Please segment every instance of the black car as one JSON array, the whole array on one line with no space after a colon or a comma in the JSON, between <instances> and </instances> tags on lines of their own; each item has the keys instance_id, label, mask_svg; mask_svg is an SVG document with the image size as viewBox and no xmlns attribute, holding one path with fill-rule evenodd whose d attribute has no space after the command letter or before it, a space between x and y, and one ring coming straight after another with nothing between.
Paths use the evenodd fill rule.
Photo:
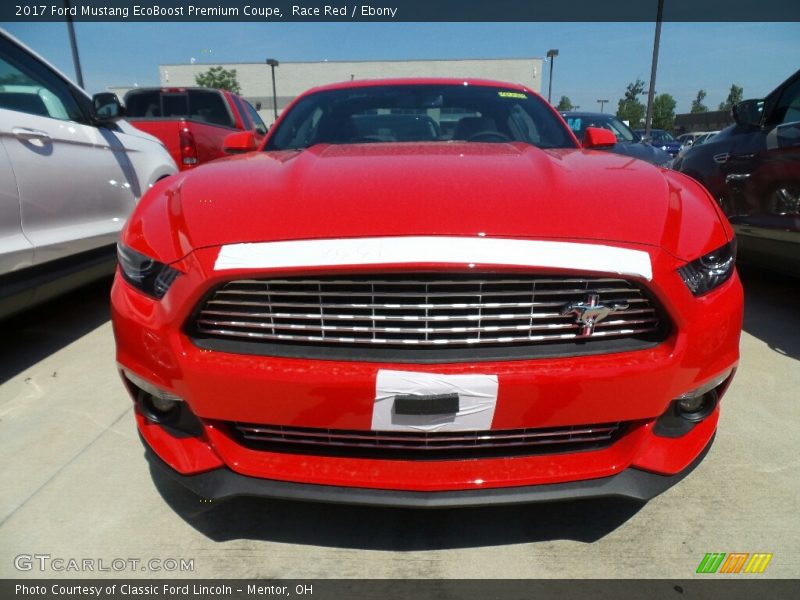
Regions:
<instances>
[{"instance_id":1,"label":"black car","mask_svg":"<svg viewBox=\"0 0 800 600\"><path fill-rule=\"evenodd\" d=\"M694 147L676 160L675 168L699 180L716 199L734 227L742 259L800 277L800 70L763 99L746 100L733 108L735 124L725 129L704 144Z\"/></svg>"},{"instance_id":2,"label":"black car","mask_svg":"<svg viewBox=\"0 0 800 600\"><path fill-rule=\"evenodd\" d=\"M643 160L659 166L669 167L673 157L668 153L647 143L614 115L601 113L569 111L561 113L563 117L578 139L582 140L587 127L596 127L608 129L616 135L617 142L614 146L610 146L607 150L620 154Z\"/></svg>"}]
</instances>

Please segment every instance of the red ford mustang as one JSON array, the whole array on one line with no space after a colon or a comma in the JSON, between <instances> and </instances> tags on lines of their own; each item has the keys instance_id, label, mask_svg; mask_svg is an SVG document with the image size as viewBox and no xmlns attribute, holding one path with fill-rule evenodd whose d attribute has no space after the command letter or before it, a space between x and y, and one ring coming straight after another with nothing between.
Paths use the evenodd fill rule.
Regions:
<instances>
[{"instance_id":1,"label":"red ford mustang","mask_svg":"<svg viewBox=\"0 0 800 600\"><path fill-rule=\"evenodd\" d=\"M588 129L582 147L557 113L528 88L495 81L429 79L352 82L310 90L287 108L257 152L248 133L233 134L226 146L239 154L162 181L141 201L122 233L112 301L118 365L134 403L138 427L150 460L206 499L244 495L418 507L481 505L611 495L648 499L675 483L700 461L715 434L721 399L737 367L743 292L734 267L735 243L731 228L705 190L681 174L590 147L614 142L601 130Z\"/></svg>"}]
</instances>

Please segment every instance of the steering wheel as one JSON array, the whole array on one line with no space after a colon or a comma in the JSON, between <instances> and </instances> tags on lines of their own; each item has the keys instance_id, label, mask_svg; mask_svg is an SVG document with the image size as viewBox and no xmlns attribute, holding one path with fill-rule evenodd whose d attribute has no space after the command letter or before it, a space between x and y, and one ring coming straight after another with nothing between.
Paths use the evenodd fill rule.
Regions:
<instances>
[{"instance_id":1,"label":"steering wheel","mask_svg":"<svg viewBox=\"0 0 800 600\"><path fill-rule=\"evenodd\" d=\"M394 140L385 136L375 135L365 135L361 136L357 136L350 139L348 143L379 143L384 142L395 141Z\"/></svg>"},{"instance_id":2,"label":"steering wheel","mask_svg":"<svg viewBox=\"0 0 800 600\"><path fill-rule=\"evenodd\" d=\"M476 141L495 142L507 142L512 141L510 137L500 132L491 130L485 130L473 134L467 137L468 142Z\"/></svg>"}]
</instances>

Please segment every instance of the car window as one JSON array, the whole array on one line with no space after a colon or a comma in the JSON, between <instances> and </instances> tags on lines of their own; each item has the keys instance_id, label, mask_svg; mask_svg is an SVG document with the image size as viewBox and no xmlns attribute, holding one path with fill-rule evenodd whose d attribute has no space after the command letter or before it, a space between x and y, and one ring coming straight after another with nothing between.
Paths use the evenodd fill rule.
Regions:
<instances>
[{"instance_id":1,"label":"car window","mask_svg":"<svg viewBox=\"0 0 800 600\"><path fill-rule=\"evenodd\" d=\"M517 129L518 133L515 137L522 139L527 139L535 145L539 145L541 141L541 137L536 124L530 114L517 105L511 108L508 125L510 129Z\"/></svg>"},{"instance_id":2,"label":"car window","mask_svg":"<svg viewBox=\"0 0 800 600\"><path fill-rule=\"evenodd\" d=\"M266 125L254 107L246 100L242 100L242 104L253 123L256 131L260 134L264 135L267 131L267 127Z\"/></svg>"},{"instance_id":3,"label":"car window","mask_svg":"<svg viewBox=\"0 0 800 600\"><path fill-rule=\"evenodd\" d=\"M215 91L195 90L189 90L189 114L191 118L217 125L229 127L234 127L234 122L223 97L220 93Z\"/></svg>"},{"instance_id":4,"label":"car window","mask_svg":"<svg viewBox=\"0 0 800 600\"><path fill-rule=\"evenodd\" d=\"M652 141L662 144L669 142L673 140L672 136L668 133L662 130L651 130L651 136ZM644 135L644 131L642 131L640 135Z\"/></svg>"},{"instance_id":5,"label":"car window","mask_svg":"<svg viewBox=\"0 0 800 600\"><path fill-rule=\"evenodd\" d=\"M132 90L125 96L126 114L132 118L187 118L216 125L234 128L234 122L233 117L222 95L217 90L185 90L177 88L160 90Z\"/></svg>"},{"instance_id":6,"label":"car window","mask_svg":"<svg viewBox=\"0 0 800 600\"><path fill-rule=\"evenodd\" d=\"M603 128L608 130L615 134L617 142L628 142L635 141L636 137L632 130L614 116L574 116L564 115L569 126L579 139L583 139L584 134L587 127Z\"/></svg>"},{"instance_id":7,"label":"car window","mask_svg":"<svg viewBox=\"0 0 800 600\"><path fill-rule=\"evenodd\" d=\"M776 124L800 122L800 77L784 90L774 112Z\"/></svg>"},{"instance_id":8,"label":"car window","mask_svg":"<svg viewBox=\"0 0 800 600\"><path fill-rule=\"evenodd\" d=\"M231 96L232 100L236 107L243 124L243 129L248 130L253 129L254 127L249 115L245 109L242 100L237 96Z\"/></svg>"},{"instance_id":9,"label":"car window","mask_svg":"<svg viewBox=\"0 0 800 600\"><path fill-rule=\"evenodd\" d=\"M18 48L4 44L0 49L0 108L62 120L85 122L85 117L69 88L69 84L32 57L24 53Z\"/></svg>"},{"instance_id":10,"label":"car window","mask_svg":"<svg viewBox=\"0 0 800 600\"><path fill-rule=\"evenodd\" d=\"M339 144L354 143L461 141L492 142L520 141L543 147L575 147L575 143L561 122L539 98L524 92L493 87L446 84L368 86L320 91L301 98L288 112L267 144L266 150L302 148L321 143Z\"/></svg>"}]
</instances>

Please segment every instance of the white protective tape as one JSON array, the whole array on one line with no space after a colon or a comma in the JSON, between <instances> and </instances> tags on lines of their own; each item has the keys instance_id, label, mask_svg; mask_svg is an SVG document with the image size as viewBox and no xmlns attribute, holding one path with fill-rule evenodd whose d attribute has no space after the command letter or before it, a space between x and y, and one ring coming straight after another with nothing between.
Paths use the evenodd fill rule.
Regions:
<instances>
[{"instance_id":1,"label":"white protective tape","mask_svg":"<svg viewBox=\"0 0 800 600\"><path fill-rule=\"evenodd\" d=\"M652 279L652 268L649 253L642 251L599 244L476 237L411 236L403 237L350 238L232 244L221 247L214 270L289 268L364 265L414 264L501 265L567 269L617 274Z\"/></svg>"},{"instance_id":2,"label":"white protective tape","mask_svg":"<svg viewBox=\"0 0 800 600\"><path fill-rule=\"evenodd\" d=\"M376 380L376 391L372 419L372 429L378 431L453 431L486 430L491 428L498 396L498 379L496 375L471 374L465 375L449 375L430 373L387 370L379 370ZM396 415L393 411L395 396L409 394L422 395L447 394L458 393L460 408L457 414L443 415Z\"/></svg>"}]
</instances>

